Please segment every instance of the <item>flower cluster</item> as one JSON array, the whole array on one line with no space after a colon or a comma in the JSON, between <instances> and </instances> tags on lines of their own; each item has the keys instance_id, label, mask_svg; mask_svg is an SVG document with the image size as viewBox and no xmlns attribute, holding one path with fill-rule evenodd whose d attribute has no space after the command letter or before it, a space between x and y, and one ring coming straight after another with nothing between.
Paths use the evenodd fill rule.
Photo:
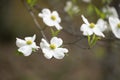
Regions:
<instances>
[{"instance_id":1,"label":"flower cluster","mask_svg":"<svg viewBox=\"0 0 120 80\"><path fill-rule=\"evenodd\" d=\"M48 59L52 59L50 58L55 57L57 59L61 59L66 55L63 53L68 53L68 49L66 48L62 48L63 40L60 38L56 37L52 37L50 41L50 44L48 43L46 39L42 38L40 44L40 46L37 46L35 42L36 36L35 34L33 37L25 37L25 40L24 40L17 38L16 39L16 44L19 49L18 48L18 52L23 53L24 56L28 56L31 55L32 52L38 50L40 47L41 49L44 54L44 56ZM53 27L56 27L57 30L61 30L62 28L59 23L61 22L61 17L60 19L59 15L57 11L50 12L50 10L45 8L45 9L42 10L42 13L39 13L38 16L44 19L43 20L43 21L47 26L51 27L55 26Z\"/></svg>"},{"instance_id":2,"label":"flower cluster","mask_svg":"<svg viewBox=\"0 0 120 80\"><path fill-rule=\"evenodd\" d=\"M62 39L57 37L59 31L63 29L64 28L60 25L61 19L57 11L52 11L52 13L49 9L45 8L44 8L41 13L38 14L39 17L42 18L43 21L51 30L52 36L51 40L49 42L46 37L46 36L42 34L43 38L41 40L38 47L35 41L36 37L36 35L34 35L31 37L25 37L25 39L16 38L16 44L18 48L18 52L23 53L24 56L28 56L32 54L31 53L40 49L45 57L45 58L50 59L53 57L57 59L63 59L66 53L68 53L68 49L67 48L63 48L63 41ZM83 33L83 36L87 36L88 38L88 43L91 48L97 41L98 40L102 38L105 38L105 34L104 32L109 29L112 31L116 38L120 39L120 18L119 20L117 12L114 7L110 7L108 6L102 9L103 13L98 10L99 9L95 8L98 14L102 13L102 14L104 13L106 14L104 19L102 18L104 17L99 18L96 23L93 22L89 22L86 17L83 16L85 15L81 15L82 19L84 23L80 26L80 31L84 32ZM72 15L78 13L80 10L78 6L74 4L70 1L68 1L65 6L64 11L68 12L68 14ZM92 1L90 0L81 0L88 3L89 3ZM104 20L106 19L108 19L108 23ZM52 29L52 28L56 27L55 28L57 29ZM35 19L34 21L36 21Z\"/></svg>"}]
</instances>

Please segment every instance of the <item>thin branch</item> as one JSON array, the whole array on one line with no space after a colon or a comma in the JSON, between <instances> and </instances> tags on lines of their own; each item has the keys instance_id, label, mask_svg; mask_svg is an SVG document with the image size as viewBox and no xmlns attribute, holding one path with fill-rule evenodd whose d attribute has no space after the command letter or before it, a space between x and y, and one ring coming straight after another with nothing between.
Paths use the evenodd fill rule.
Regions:
<instances>
[{"instance_id":1,"label":"thin branch","mask_svg":"<svg viewBox=\"0 0 120 80\"><path fill-rule=\"evenodd\" d=\"M85 38L85 36L82 36L82 37L76 40L71 42L65 43L65 45L69 45L74 44Z\"/></svg>"},{"instance_id":2,"label":"thin branch","mask_svg":"<svg viewBox=\"0 0 120 80\"><path fill-rule=\"evenodd\" d=\"M34 13L30 7L26 2L25 0L21 0L27 9L29 13L33 19L34 22L36 26L40 31L42 35L43 38L47 40L46 36L45 36L44 32L41 27L39 23L36 18Z\"/></svg>"}]
</instances>

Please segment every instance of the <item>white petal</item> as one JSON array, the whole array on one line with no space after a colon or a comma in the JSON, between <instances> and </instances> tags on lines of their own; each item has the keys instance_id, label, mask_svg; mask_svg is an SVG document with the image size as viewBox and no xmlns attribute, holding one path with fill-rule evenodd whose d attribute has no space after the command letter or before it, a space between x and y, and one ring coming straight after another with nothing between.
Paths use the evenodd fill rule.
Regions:
<instances>
[{"instance_id":1,"label":"white petal","mask_svg":"<svg viewBox=\"0 0 120 80\"><path fill-rule=\"evenodd\" d=\"M101 31L103 32L104 31L107 29L107 24L103 19L99 19L97 22L97 24L96 24L100 30Z\"/></svg>"},{"instance_id":2,"label":"white petal","mask_svg":"<svg viewBox=\"0 0 120 80\"><path fill-rule=\"evenodd\" d=\"M113 17L109 17L109 23L113 33L116 37L120 39L120 31L117 27L117 24L120 23L120 20L119 19L114 17L113 19Z\"/></svg>"},{"instance_id":3,"label":"white petal","mask_svg":"<svg viewBox=\"0 0 120 80\"><path fill-rule=\"evenodd\" d=\"M72 7L72 2L71 1L67 1L66 4L65 8L64 6L64 11L66 11L66 12L70 10Z\"/></svg>"},{"instance_id":4,"label":"white petal","mask_svg":"<svg viewBox=\"0 0 120 80\"><path fill-rule=\"evenodd\" d=\"M16 42L17 47L21 47L26 45L26 41L18 38L15 39L17 39Z\"/></svg>"},{"instance_id":5,"label":"white petal","mask_svg":"<svg viewBox=\"0 0 120 80\"><path fill-rule=\"evenodd\" d=\"M49 47L49 43L44 39L42 38L40 43L40 47L43 48L48 48Z\"/></svg>"},{"instance_id":6,"label":"white petal","mask_svg":"<svg viewBox=\"0 0 120 80\"><path fill-rule=\"evenodd\" d=\"M63 40L61 38L53 37L50 42L51 44L55 44L58 48L59 47L63 44Z\"/></svg>"},{"instance_id":7,"label":"white petal","mask_svg":"<svg viewBox=\"0 0 120 80\"><path fill-rule=\"evenodd\" d=\"M51 13L49 9L46 8L42 10L42 13L39 13L38 16L43 18L47 16L51 15Z\"/></svg>"},{"instance_id":8,"label":"white petal","mask_svg":"<svg viewBox=\"0 0 120 80\"><path fill-rule=\"evenodd\" d=\"M66 48L58 48L59 51L64 53L68 53L68 49Z\"/></svg>"},{"instance_id":9,"label":"white petal","mask_svg":"<svg viewBox=\"0 0 120 80\"><path fill-rule=\"evenodd\" d=\"M64 29L57 23L56 22L55 26L57 30L59 30Z\"/></svg>"},{"instance_id":10,"label":"white petal","mask_svg":"<svg viewBox=\"0 0 120 80\"><path fill-rule=\"evenodd\" d=\"M87 19L82 15L81 14L82 19L84 22L85 23L89 25L89 23Z\"/></svg>"},{"instance_id":11,"label":"white petal","mask_svg":"<svg viewBox=\"0 0 120 80\"><path fill-rule=\"evenodd\" d=\"M42 50L44 54L44 55L47 59L51 59L53 55L53 52L49 49L43 48Z\"/></svg>"},{"instance_id":12,"label":"white petal","mask_svg":"<svg viewBox=\"0 0 120 80\"><path fill-rule=\"evenodd\" d=\"M45 16L41 13L39 13L38 16L42 18Z\"/></svg>"},{"instance_id":13,"label":"white petal","mask_svg":"<svg viewBox=\"0 0 120 80\"><path fill-rule=\"evenodd\" d=\"M90 3L92 1L90 0L81 0L87 3Z\"/></svg>"},{"instance_id":14,"label":"white petal","mask_svg":"<svg viewBox=\"0 0 120 80\"><path fill-rule=\"evenodd\" d=\"M93 31L89 30L88 31L84 31L83 34L85 36L89 36L87 35L91 36L93 33Z\"/></svg>"},{"instance_id":15,"label":"white petal","mask_svg":"<svg viewBox=\"0 0 120 80\"><path fill-rule=\"evenodd\" d=\"M69 51L65 48L57 48L54 52L53 56L57 59L63 59L65 55L64 53L67 53Z\"/></svg>"},{"instance_id":16,"label":"white petal","mask_svg":"<svg viewBox=\"0 0 120 80\"><path fill-rule=\"evenodd\" d=\"M38 47L34 41L30 46L32 46L30 47L37 50L39 47L39 45Z\"/></svg>"},{"instance_id":17,"label":"white petal","mask_svg":"<svg viewBox=\"0 0 120 80\"><path fill-rule=\"evenodd\" d=\"M94 33L98 36L105 37L105 35L101 32L99 28L97 28L97 27L93 29Z\"/></svg>"},{"instance_id":18,"label":"white petal","mask_svg":"<svg viewBox=\"0 0 120 80\"><path fill-rule=\"evenodd\" d=\"M36 39L36 35L32 36L34 37L25 37L26 42L28 40L34 41Z\"/></svg>"},{"instance_id":19,"label":"white petal","mask_svg":"<svg viewBox=\"0 0 120 80\"><path fill-rule=\"evenodd\" d=\"M59 15L57 11L53 11L51 15L52 15L56 17L56 20L59 24L61 21L61 17L60 19Z\"/></svg>"},{"instance_id":20,"label":"white petal","mask_svg":"<svg viewBox=\"0 0 120 80\"><path fill-rule=\"evenodd\" d=\"M43 15L44 14L47 15L51 14L51 11L49 9L45 8L42 10Z\"/></svg>"},{"instance_id":21,"label":"white petal","mask_svg":"<svg viewBox=\"0 0 120 80\"><path fill-rule=\"evenodd\" d=\"M53 56L57 59L63 59L65 55L66 54L62 53L56 52L56 54L55 52Z\"/></svg>"},{"instance_id":22,"label":"white petal","mask_svg":"<svg viewBox=\"0 0 120 80\"><path fill-rule=\"evenodd\" d=\"M29 56L32 52L32 48L29 46L22 46L24 47L20 47L18 50L18 51L23 53L24 56Z\"/></svg>"},{"instance_id":23,"label":"white petal","mask_svg":"<svg viewBox=\"0 0 120 80\"><path fill-rule=\"evenodd\" d=\"M120 39L120 29L117 29L117 27L114 31L114 35L119 39Z\"/></svg>"},{"instance_id":24,"label":"white petal","mask_svg":"<svg viewBox=\"0 0 120 80\"><path fill-rule=\"evenodd\" d=\"M83 35L85 36L92 35L93 34L93 30L88 27L90 26L86 24L82 24L81 28L80 29L82 32L83 30Z\"/></svg>"},{"instance_id":25,"label":"white petal","mask_svg":"<svg viewBox=\"0 0 120 80\"><path fill-rule=\"evenodd\" d=\"M45 17L43 18L43 22L48 26L55 26L55 24L56 22L52 20L51 21L50 15L49 17Z\"/></svg>"}]
</instances>

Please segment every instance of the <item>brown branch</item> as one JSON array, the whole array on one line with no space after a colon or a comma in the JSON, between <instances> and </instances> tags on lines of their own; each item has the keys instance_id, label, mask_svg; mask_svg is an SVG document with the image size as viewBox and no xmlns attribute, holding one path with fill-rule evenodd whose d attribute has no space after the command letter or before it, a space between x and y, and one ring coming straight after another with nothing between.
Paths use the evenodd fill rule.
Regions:
<instances>
[{"instance_id":1,"label":"brown branch","mask_svg":"<svg viewBox=\"0 0 120 80\"><path fill-rule=\"evenodd\" d=\"M33 20L36 26L40 31L42 35L43 38L47 40L46 36L45 36L44 32L36 18L34 13L31 8L27 3L25 0L20 0L22 1L24 5L27 9Z\"/></svg>"}]
</instances>

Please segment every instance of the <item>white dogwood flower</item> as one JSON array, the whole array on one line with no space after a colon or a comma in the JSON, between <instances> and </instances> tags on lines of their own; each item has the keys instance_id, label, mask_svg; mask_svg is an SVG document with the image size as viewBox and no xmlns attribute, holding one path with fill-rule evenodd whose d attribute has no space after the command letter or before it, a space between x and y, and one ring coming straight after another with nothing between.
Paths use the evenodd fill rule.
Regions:
<instances>
[{"instance_id":1,"label":"white dogwood flower","mask_svg":"<svg viewBox=\"0 0 120 80\"><path fill-rule=\"evenodd\" d=\"M61 59L66 55L63 53L68 53L68 49L64 48L61 47L63 42L64 41L60 38L54 37L50 40L50 44L44 39L42 38L40 45L41 48L43 53L44 53L44 56L48 59L52 59L50 58L55 57L57 59Z\"/></svg>"},{"instance_id":2,"label":"white dogwood flower","mask_svg":"<svg viewBox=\"0 0 120 80\"><path fill-rule=\"evenodd\" d=\"M107 19L108 18L111 16L112 17L118 17L118 14L116 9L114 8L116 7L112 7L109 6L105 7L101 10L106 14Z\"/></svg>"},{"instance_id":3,"label":"white dogwood flower","mask_svg":"<svg viewBox=\"0 0 120 80\"><path fill-rule=\"evenodd\" d=\"M36 50L40 47L36 46L36 43L34 41L36 37L36 35L32 36L34 37L25 37L25 40L24 40L17 38L16 39L16 43L17 47L19 47L18 51L22 53L23 53L24 56L28 56L33 52L31 51Z\"/></svg>"},{"instance_id":4,"label":"white dogwood flower","mask_svg":"<svg viewBox=\"0 0 120 80\"><path fill-rule=\"evenodd\" d=\"M90 0L82 0L83 2L90 3L92 1Z\"/></svg>"},{"instance_id":5,"label":"white dogwood flower","mask_svg":"<svg viewBox=\"0 0 120 80\"><path fill-rule=\"evenodd\" d=\"M104 21L101 19L98 20L97 24L91 23L89 23L87 19L82 15L83 16L81 16L84 22L84 25L83 23L80 29L82 32L83 30L83 35L88 36L89 35L90 36L94 34L98 36L104 37L106 36L102 33L106 28Z\"/></svg>"},{"instance_id":6,"label":"white dogwood flower","mask_svg":"<svg viewBox=\"0 0 120 80\"><path fill-rule=\"evenodd\" d=\"M120 19L116 17L109 17L109 23L112 31L115 36L120 39Z\"/></svg>"},{"instance_id":7,"label":"white dogwood flower","mask_svg":"<svg viewBox=\"0 0 120 80\"><path fill-rule=\"evenodd\" d=\"M79 12L80 10L78 6L72 3L74 2L70 1L67 1L66 4L65 8L64 6L64 11L67 12L69 12L75 14Z\"/></svg>"},{"instance_id":8,"label":"white dogwood flower","mask_svg":"<svg viewBox=\"0 0 120 80\"><path fill-rule=\"evenodd\" d=\"M56 30L61 30L62 28L59 23L61 22L61 18L59 16L58 12L56 11L51 12L50 10L45 8L45 9L42 10L42 13L39 13L38 16L42 18L43 18L43 22L48 26L53 27L54 26L58 29Z\"/></svg>"}]
</instances>

